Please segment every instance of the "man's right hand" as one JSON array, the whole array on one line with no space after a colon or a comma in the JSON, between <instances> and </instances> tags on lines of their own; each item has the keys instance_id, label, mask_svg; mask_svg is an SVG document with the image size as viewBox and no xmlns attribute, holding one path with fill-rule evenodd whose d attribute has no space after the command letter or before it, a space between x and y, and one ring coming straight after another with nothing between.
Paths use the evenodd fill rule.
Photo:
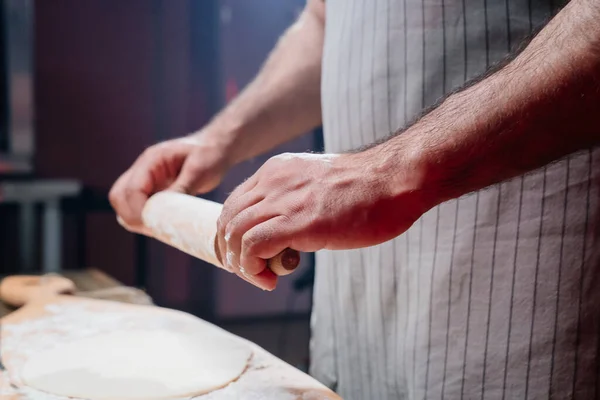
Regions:
<instances>
[{"instance_id":1,"label":"man's right hand","mask_svg":"<svg viewBox=\"0 0 600 400\"><path fill-rule=\"evenodd\" d=\"M157 144L144 151L127 171L119 177L110 191L109 199L119 218L120 223L127 229L135 233L147 234L141 219L142 210L148 198L155 193L164 190L171 190L188 194L205 193L215 188L220 182L230 166L224 146L199 134L192 136L176 139Z\"/></svg>"}]
</instances>

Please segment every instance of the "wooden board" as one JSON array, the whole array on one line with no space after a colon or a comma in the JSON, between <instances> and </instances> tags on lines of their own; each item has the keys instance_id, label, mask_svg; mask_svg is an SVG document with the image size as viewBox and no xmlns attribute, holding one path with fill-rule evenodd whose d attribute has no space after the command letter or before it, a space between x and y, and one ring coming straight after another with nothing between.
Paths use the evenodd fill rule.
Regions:
<instances>
[{"instance_id":1,"label":"wooden board","mask_svg":"<svg viewBox=\"0 0 600 400\"><path fill-rule=\"evenodd\" d=\"M126 288L126 286L98 269L92 268L73 271L62 271L60 275L69 279L75 284L77 291L87 292L117 288ZM0 318L5 316L15 311L15 308L1 301L0 302ZM6 276L0 276L0 279L4 278ZM118 300L116 299L110 298L109 300Z\"/></svg>"},{"instance_id":2,"label":"wooden board","mask_svg":"<svg viewBox=\"0 0 600 400\"><path fill-rule=\"evenodd\" d=\"M72 340L83 336L121 328L164 329L185 329L183 320L190 318L219 330L225 335L233 335L213 325L184 313L157 307L126 304L103 300L85 299L72 296L58 296L54 295L47 298L39 298L2 319L2 358L7 370L0 374L0 399L13 400L68 400L64 398L45 395L23 385L19 378L19 370L30 353L48 348L61 342ZM272 355L253 343L235 336L237 340L243 341L249 344L254 352L249 368L239 379L225 388L206 395L194 398L200 400L228 400L249 398L264 400L337 400L341 398L312 378Z\"/></svg>"}]
</instances>

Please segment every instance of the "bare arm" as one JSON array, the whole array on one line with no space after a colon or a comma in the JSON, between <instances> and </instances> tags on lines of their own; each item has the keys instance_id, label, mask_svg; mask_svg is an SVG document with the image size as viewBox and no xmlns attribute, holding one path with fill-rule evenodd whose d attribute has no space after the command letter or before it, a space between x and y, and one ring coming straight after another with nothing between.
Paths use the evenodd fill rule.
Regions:
<instances>
[{"instance_id":1,"label":"bare arm","mask_svg":"<svg viewBox=\"0 0 600 400\"><path fill-rule=\"evenodd\" d=\"M281 37L277 45L254 81L207 126L199 134L218 140L226 146L231 165L251 158L314 128L321 123L321 101L320 96L321 64L324 39L325 5L323 0L308 0L306 7L296 23Z\"/></svg>"},{"instance_id":2,"label":"bare arm","mask_svg":"<svg viewBox=\"0 0 600 400\"><path fill-rule=\"evenodd\" d=\"M189 136L160 143L145 150L127 171L122 174L110 190L110 200L122 223L127 229L140 233L147 233L141 221L141 212L149 196L159 191L167 189L190 194L205 193L215 188L232 165L262 153L319 125L321 121L320 79L324 37L325 7L323 0L308 0L306 7L296 23L284 34L254 81L230 104L205 127L200 131Z\"/></svg>"},{"instance_id":3,"label":"bare arm","mask_svg":"<svg viewBox=\"0 0 600 400\"><path fill-rule=\"evenodd\" d=\"M574 0L551 21L513 61L486 79L450 96L440 105L403 133L366 152L384 159L385 169L400 171L396 178L402 187L408 186L422 194L420 200L428 207L532 170L577 150L590 147L600 142L600 23L600 4L592 0Z\"/></svg>"},{"instance_id":4,"label":"bare arm","mask_svg":"<svg viewBox=\"0 0 600 400\"><path fill-rule=\"evenodd\" d=\"M219 222L219 238L222 251L231 253L229 268L245 275L258 286L268 289L275 287L276 279L265 267L265 259L273 256L287 247L305 251L367 247L387 241L403 233L428 209L444 201L527 172L575 151L600 143L600 6L596 0L572 0L513 61L490 76L453 94L406 130L364 150L335 156L325 155L306 157L287 155L272 158L252 177L233 192L227 200Z\"/></svg>"}]
</instances>

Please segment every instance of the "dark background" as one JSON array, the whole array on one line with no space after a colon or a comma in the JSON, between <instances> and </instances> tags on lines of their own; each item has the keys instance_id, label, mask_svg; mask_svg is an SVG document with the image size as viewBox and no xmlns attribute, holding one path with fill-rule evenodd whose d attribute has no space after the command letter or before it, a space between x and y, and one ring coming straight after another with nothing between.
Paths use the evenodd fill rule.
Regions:
<instances>
[{"instance_id":1,"label":"dark background","mask_svg":"<svg viewBox=\"0 0 600 400\"><path fill-rule=\"evenodd\" d=\"M81 181L95 203L102 204L113 182L135 159L143 149L157 142L186 134L201 127L254 76L281 33L296 18L305 0L38 0L35 4L35 135L36 151L34 159L35 175L42 178L73 178ZM186 255L153 241L141 244L139 239L123 230L115 221L115 216L105 204L86 209L83 225L73 214L64 218L63 269L94 267L100 269L128 285L142 284L158 304L182 309L211 320L269 317L286 314L308 314L310 306L310 292L300 293L292 302L292 278L286 278L274 294L265 293ZM219 189L206 197L222 202L230 190L259 167L270 155L283 151L305 151L319 148L319 134L309 132L305 137L234 169ZM14 206L2 206L0 210L0 271L14 272L17 224ZM305 257L304 269L310 267L311 257ZM144 262L143 272L138 269L140 257Z\"/></svg>"}]
</instances>

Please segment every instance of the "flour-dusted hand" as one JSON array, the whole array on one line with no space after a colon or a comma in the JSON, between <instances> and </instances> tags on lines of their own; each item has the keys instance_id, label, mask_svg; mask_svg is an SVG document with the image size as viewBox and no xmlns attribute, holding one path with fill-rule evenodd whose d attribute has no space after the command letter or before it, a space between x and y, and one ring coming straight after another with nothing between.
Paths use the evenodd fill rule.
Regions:
<instances>
[{"instance_id":1,"label":"flour-dusted hand","mask_svg":"<svg viewBox=\"0 0 600 400\"><path fill-rule=\"evenodd\" d=\"M208 140L199 134L191 136L168 141L152 146L142 153L131 167L116 182L110 192L110 201L116 212L122 225L129 230L137 233L148 234L142 223L141 214L144 205L151 195L160 191L168 189L187 194L195 194L208 192L218 185L229 166L224 145L214 140Z\"/></svg>"},{"instance_id":2,"label":"flour-dusted hand","mask_svg":"<svg viewBox=\"0 0 600 400\"><path fill-rule=\"evenodd\" d=\"M322 249L347 249L365 247L381 243L394 237L406 230L424 211L418 192L408 185L408 178L399 183L399 178L393 175L377 152L371 150L359 153L338 155L304 154L284 154L271 158L255 174L236 189L226 201L218 225L218 239L223 258L230 268L264 289L270 290L275 287L276 277L267 269L265 260L274 256L286 248L310 252Z\"/></svg>"}]
</instances>

